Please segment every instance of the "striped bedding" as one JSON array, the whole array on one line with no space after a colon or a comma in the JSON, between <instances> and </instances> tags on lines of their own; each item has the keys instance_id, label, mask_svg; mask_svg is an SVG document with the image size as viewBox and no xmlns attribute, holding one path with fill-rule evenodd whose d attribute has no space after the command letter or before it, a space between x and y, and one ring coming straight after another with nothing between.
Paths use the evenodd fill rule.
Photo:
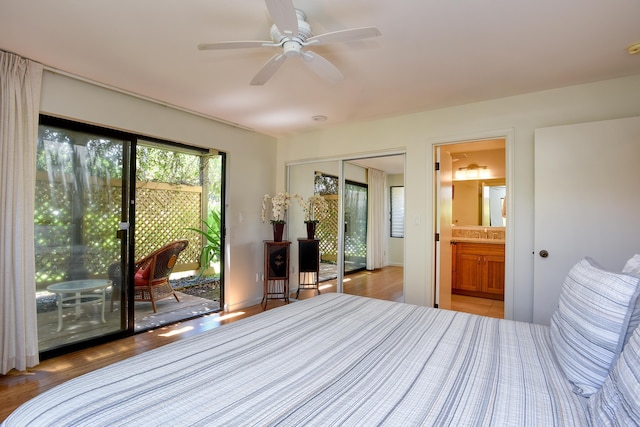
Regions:
<instances>
[{"instance_id":1,"label":"striped bedding","mask_svg":"<svg viewBox=\"0 0 640 427\"><path fill-rule=\"evenodd\" d=\"M561 373L551 351L548 327L341 294L326 294L306 300L296 302L142 354L66 382L24 404L5 420L4 426L143 426L273 425L368 426L376 425L499 426L586 426L586 399L571 392L571 386Z\"/></svg>"}]
</instances>

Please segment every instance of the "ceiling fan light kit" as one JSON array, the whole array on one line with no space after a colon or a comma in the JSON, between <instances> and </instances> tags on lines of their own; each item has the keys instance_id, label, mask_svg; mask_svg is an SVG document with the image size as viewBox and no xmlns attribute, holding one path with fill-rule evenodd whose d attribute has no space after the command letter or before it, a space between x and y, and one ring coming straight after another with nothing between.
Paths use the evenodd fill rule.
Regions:
<instances>
[{"instance_id":1,"label":"ceiling fan light kit","mask_svg":"<svg viewBox=\"0 0 640 427\"><path fill-rule=\"evenodd\" d=\"M306 21L306 14L302 11L295 8L291 0L265 0L267 8L273 20L273 24L270 30L271 41L235 41L201 44L197 45L199 50L209 50L268 47L280 47L283 52L272 56L251 81L250 85L263 85L271 78L280 67L286 58L300 57L307 66L320 77L331 82L337 82L345 78L343 74L329 61L316 53L302 49L308 46L337 42L344 42L379 36L379 30L374 27L367 27L337 31L314 36L310 26Z\"/></svg>"}]
</instances>

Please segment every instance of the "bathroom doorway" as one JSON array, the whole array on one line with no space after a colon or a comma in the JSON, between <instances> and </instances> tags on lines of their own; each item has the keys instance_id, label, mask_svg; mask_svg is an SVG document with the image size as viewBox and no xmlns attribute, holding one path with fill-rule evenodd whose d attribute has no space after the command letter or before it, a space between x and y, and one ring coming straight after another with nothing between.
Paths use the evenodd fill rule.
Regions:
<instances>
[{"instance_id":1,"label":"bathroom doorway","mask_svg":"<svg viewBox=\"0 0 640 427\"><path fill-rule=\"evenodd\" d=\"M507 208L506 137L448 143L434 146L434 157L438 163L434 175L435 258L434 267L434 299L436 307L497 317L504 317L506 217Z\"/></svg>"}]
</instances>

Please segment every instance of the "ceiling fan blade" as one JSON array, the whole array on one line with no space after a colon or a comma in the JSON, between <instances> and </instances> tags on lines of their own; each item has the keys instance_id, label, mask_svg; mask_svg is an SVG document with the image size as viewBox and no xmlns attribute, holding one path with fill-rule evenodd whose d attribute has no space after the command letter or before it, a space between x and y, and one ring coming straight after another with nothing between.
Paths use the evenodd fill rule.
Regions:
<instances>
[{"instance_id":1,"label":"ceiling fan blade","mask_svg":"<svg viewBox=\"0 0 640 427\"><path fill-rule=\"evenodd\" d=\"M321 56L310 51L304 51L301 56L307 66L319 76L333 83L339 82L344 79L344 75L330 62Z\"/></svg>"},{"instance_id":2,"label":"ceiling fan blade","mask_svg":"<svg viewBox=\"0 0 640 427\"><path fill-rule=\"evenodd\" d=\"M297 37L298 33L298 18L292 0L265 0L267 8L275 25L282 34L283 35L289 37Z\"/></svg>"},{"instance_id":3,"label":"ceiling fan blade","mask_svg":"<svg viewBox=\"0 0 640 427\"><path fill-rule=\"evenodd\" d=\"M286 59L286 56L280 54L276 54L264 65L251 81L249 85L264 85L275 73Z\"/></svg>"},{"instance_id":4,"label":"ceiling fan blade","mask_svg":"<svg viewBox=\"0 0 640 427\"><path fill-rule=\"evenodd\" d=\"M270 41L230 41L228 42L204 43L197 46L199 50L216 50L225 49L248 48L254 48L268 46L279 46Z\"/></svg>"},{"instance_id":5,"label":"ceiling fan blade","mask_svg":"<svg viewBox=\"0 0 640 427\"><path fill-rule=\"evenodd\" d=\"M343 42L378 36L382 35L376 27L362 27L364 28L349 29L332 32L311 37L305 41L304 45L310 45L323 44L333 42Z\"/></svg>"}]
</instances>

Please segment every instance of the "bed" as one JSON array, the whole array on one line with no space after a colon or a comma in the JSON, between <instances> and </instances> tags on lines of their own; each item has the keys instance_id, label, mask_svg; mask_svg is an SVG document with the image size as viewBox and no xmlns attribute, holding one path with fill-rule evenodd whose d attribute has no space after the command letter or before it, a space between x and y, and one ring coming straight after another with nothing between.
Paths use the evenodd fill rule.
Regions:
<instances>
[{"instance_id":1,"label":"bed","mask_svg":"<svg viewBox=\"0 0 640 427\"><path fill-rule=\"evenodd\" d=\"M243 425L347 425L538 426L590 426L596 392L591 398L577 393L554 349L553 332L551 327L341 294L331 293L292 303L127 359L62 384L23 404L6 419L3 426L55 425L66 426L170 425L174 426ZM630 339L640 345L640 331Z\"/></svg>"}]
</instances>

